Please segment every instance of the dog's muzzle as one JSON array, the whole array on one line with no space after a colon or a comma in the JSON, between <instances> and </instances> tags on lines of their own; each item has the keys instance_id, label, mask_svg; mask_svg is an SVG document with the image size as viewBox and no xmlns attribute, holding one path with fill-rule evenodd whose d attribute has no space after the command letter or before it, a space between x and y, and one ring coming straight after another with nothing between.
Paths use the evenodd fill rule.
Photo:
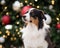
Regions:
<instances>
[{"instance_id":1,"label":"dog's muzzle","mask_svg":"<svg viewBox=\"0 0 60 48\"><path fill-rule=\"evenodd\" d=\"M30 22L30 17L29 13L28 13L24 14L24 16L22 18L23 21L26 22L24 21Z\"/></svg>"}]
</instances>

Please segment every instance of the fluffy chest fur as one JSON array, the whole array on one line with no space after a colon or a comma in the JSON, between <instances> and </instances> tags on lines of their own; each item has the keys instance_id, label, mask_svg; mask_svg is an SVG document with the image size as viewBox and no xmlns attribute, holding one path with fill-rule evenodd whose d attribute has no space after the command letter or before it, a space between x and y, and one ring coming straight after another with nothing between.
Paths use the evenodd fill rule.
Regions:
<instances>
[{"instance_id":1,"label":"fluffy chest fur","mask_svg":"<svg viewBox=\"0 0 60 48\"><path fill-rule=\"evenodd\" d=\"M48 44L45 39L46 35L45 27L43 27L43 28L38 30L36 26L34 24L30 23L29 23L26 28L23 28L21 32L23 32L23 36L22 34L23 41L25 46L29 46L34 48L37 47L35 48L39 47L46 48L48 47Z\"/></svg>"}]
</instances>

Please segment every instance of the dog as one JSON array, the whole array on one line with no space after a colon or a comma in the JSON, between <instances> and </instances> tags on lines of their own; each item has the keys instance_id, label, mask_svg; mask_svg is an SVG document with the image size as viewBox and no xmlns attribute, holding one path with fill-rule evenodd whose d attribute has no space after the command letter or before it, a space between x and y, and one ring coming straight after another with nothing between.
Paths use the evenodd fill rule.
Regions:
<instances>
[{"instance_id":1,"label":"dog","mask_svg":"<svg viewBox=\"0 0 60 48\"><path fill-rule=\"evenodd\" d=\"M23 19L23 21L27 23L26 27L21 30L22 34L23 33L22 37L24 45L25 48L50 48L48 47L49 45L49 44L45 39L47 35L47 34L49 31L50 26L45 23L45 19L46 19L42 11L34 8L33 8L29 9L29 10L24 16L22 19ZM37 25L37 23L38 23L38 24ZM37 28L37 26L38 26L38 27Z\"/></svg>"}]
</instances>

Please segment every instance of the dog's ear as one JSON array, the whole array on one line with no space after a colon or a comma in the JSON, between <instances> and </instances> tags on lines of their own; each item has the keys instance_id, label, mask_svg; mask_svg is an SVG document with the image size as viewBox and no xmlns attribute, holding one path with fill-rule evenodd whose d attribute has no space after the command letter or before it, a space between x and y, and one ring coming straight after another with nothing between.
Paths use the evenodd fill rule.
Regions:
<instances>
[{"instance_id":1,"label":"dog's ear","mask_svg":"<svg viewBox=\"0 0 60 48\"><path fill-rule=\"evenodd\" d=\"M44 14L44 11L40 10L39 9L40 13L41 16L43 20L44 18L46 21L46 18Z\"/></svg>"},{"instance_id":2,"label":"dog's ear","mask_svg":"<svg viewBox=\"0 0 60 48\"><path fill-rule=\"evenodd\" d=\"M46 20L46 18L43 11L42 10L34 9L32 11L31 9L30 16L34 17L38 17Z\"/></svg>"}]
</instances>

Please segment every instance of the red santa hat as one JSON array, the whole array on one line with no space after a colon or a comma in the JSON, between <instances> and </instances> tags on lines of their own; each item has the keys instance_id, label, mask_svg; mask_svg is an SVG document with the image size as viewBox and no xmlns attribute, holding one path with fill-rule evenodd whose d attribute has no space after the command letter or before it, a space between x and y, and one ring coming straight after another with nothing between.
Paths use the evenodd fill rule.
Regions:
<instances>
[{"instance_id":1,"label":"red santa hat","mask_svg":"<svg viewBox=\"0 0 60 48\"><path fill-rule=\"evenodd\" d=\"M21 12L22 17L31 7L32 9L32 6L24 6L21 11Z\"/></svg>"}]
</instances>

